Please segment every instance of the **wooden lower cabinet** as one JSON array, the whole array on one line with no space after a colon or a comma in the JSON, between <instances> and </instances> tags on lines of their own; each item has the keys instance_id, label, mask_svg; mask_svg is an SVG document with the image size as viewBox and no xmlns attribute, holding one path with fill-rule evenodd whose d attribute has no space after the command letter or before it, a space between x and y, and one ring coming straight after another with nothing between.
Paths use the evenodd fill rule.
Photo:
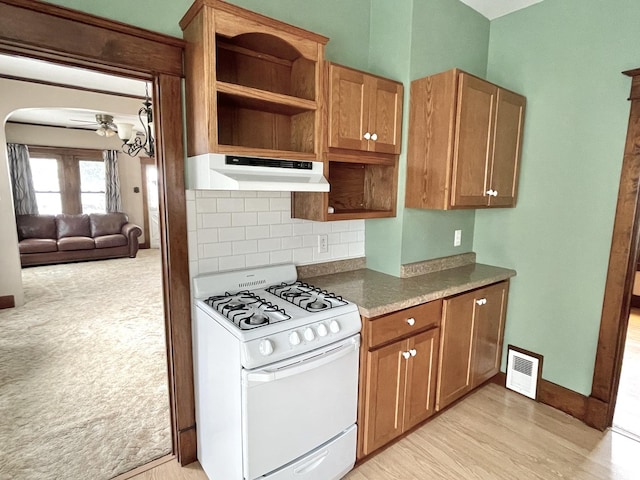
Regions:
<instances>
[{"instance_id":1,"label":"wooden lower cabinet","mask_svg":"<svg viewBox=\"0 0 640 480\"><path fill-rule=\"evenodd\" d=\"M471 354L473 341L475 304L473 294L464 294L445 301L443 307L443 317L441 327L441 337L440 344L441 355L439 364L436 409L440 410L465 394L471 387Z\"/></svg>"},{"instance_id":2,"label":"wooden lower cabinet","mask_svg":"<svg viewBox=\"0 0 640 480\"><path fill-rule=\"evenodd\" d=\"M507 280L455 296L422 304L372 319L363 318L360 376L360 395L358 415L359 430L357 460L362 459L446 407L499 372L501 358L509 281Z\"/></svg>"},{"instance_id":3,"label":"wooden lower cabinet","mask_svg":"<svg viewBox=\"0 0 640 480\"><path fill-rule=\"evenodd\" d=\"M366 399L364 426L364 443L363 454L367 455L430 416L435 412L435 383L438 354L439 328L433 328L413 337L390 344L367 353Z\"/></svg>"},{"instance_id":4,"label":"wooden lower cabinet","mask_svg":"<svg viewBox=\"0 0 640 480\"><path fill-rule=\"evenodd\" d=\"M436 407L439 411L498 373L500 368L509 281L505 281L447 299L443 306L443 317L441 327L440 354Z\"/></svg>"}]
</instances>

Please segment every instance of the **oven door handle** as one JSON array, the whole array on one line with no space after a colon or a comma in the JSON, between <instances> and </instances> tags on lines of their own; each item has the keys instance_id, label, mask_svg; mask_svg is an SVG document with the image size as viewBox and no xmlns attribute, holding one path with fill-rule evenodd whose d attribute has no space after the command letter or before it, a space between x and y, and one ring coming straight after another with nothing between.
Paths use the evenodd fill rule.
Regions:
<instances>
[{"instance_id":1,"label":"oven door handle","mask_svg":"<svg viewBox=\"0 0 640 480\"><path fill-rule=\"evenodd\" d=\"M271 382L303 373L327 364L345 356L359 349L359 342L353 342L321 355L316 358L294 364L294 365L273 370L266 370L248 373L246 379L247 382L259 382L264 383Z\"/></svg>"}]
</instances>

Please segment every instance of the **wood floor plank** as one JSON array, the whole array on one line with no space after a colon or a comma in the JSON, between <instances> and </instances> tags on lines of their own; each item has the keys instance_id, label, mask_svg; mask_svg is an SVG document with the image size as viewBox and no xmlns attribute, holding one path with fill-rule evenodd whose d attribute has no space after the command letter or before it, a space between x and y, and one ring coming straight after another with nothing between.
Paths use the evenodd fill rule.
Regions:
<instances>
[{"instance_id":1,"label":"wood floor plank","mask_svg":"<svg viewBox=\"0 0 640 480\"><path fill-rule=\"evenodd\" d=\"M497 385L489 384L349 473L344 480L546 480L554 478L577 480L635 480L639 479L637 466L640 455L640 443L615 432L600 432L590 428L574 418L544 404L540 404ZM174 460L133 478L133 480L207 480L206 476L197 462L182 469Z\"/></svg>"},{"instance_id":2,"label":"wood floor plank","mask_svg":"<svg viewBox=\"0 0 640 480\"><path fill-rule=\"evenodd\" d=\"M637 408L640 403L640 362L640 309L633 308L630 314L621 374L619 385L618 396L613 423L615 427L638 437L640 437L640 413Z\"/></svg>"}]
</instances>

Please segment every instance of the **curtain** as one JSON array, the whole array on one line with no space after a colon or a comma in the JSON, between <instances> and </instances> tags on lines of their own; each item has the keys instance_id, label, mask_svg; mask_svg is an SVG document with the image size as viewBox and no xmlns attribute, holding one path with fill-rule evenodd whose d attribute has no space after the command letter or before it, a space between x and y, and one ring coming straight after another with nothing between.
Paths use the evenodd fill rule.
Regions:
<instances>
[{"instance_id":1,"label":"curtain","mask_svg":"<svg viewBox=\"0 0 640 480\"><path fill-rule=\"evenodd\" d=\"M117 150L103 150L103 158L105 165L105 180L106 186L105 190L106 200L106 212L121 212L121 205L120 186L119 179L117 157Z\"/></svg>"},{"instance_id":2,"label":"curtain","mask_svg":"<svg viewBox=\"0 0 640 480\"><path fill-rule=\"evenodd\" d=\"M27 145L10 143L7 144L9 164L9 169L12 187L14 203L14 207L16 215L31 214L38 214L38 208L34 189Z\"/></svg>"}]
</instances>

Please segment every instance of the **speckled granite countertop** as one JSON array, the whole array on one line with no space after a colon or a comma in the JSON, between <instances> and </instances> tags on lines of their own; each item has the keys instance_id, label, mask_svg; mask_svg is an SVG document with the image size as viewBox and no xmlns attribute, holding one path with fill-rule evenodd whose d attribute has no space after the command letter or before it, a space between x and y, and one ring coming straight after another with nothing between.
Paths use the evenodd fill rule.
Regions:
<instances>
[{"instance_id":1,"label":"speckled granite countertop","mask_svg":"<svg viewBox=\"0 0 640 480\"><path fill-rule=\"evenodd\" d=\"M472 264L408 278L400 278L364 268L356 270L312 277L307 280L314 285L335 293L358 305L360 314L370 318L396 311L430 301L457 294L507 279L516 275L514 270L487 265L474 263Z\"/></svg>"}]
</instances>

